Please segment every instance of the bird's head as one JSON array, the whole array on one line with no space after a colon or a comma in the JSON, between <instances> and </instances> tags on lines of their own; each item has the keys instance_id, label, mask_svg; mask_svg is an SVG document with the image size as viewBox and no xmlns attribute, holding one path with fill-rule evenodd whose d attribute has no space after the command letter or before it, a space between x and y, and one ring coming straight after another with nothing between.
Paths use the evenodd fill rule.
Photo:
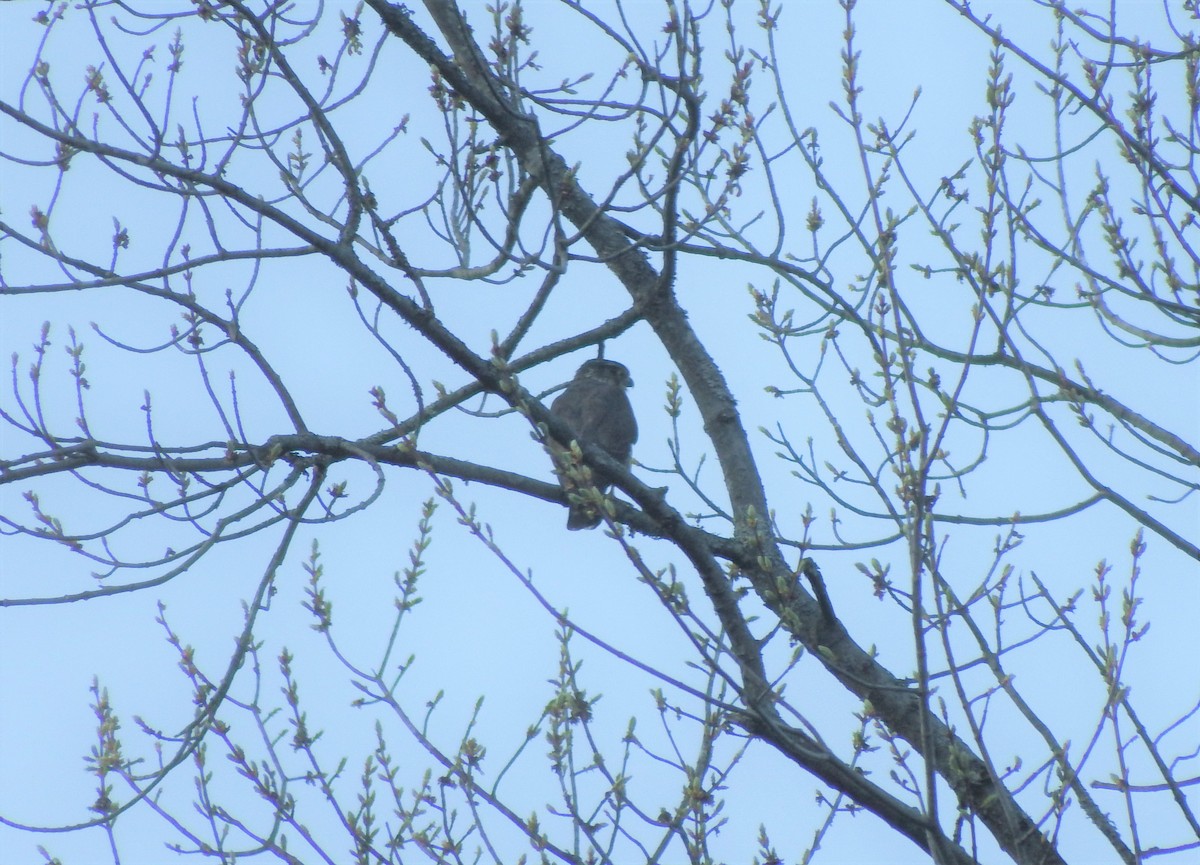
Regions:
<instances>
[{"instance_id":1,"label":"bird's head","mask_svg":"<svg viewBox=\"0 0 1200 865\"><path fill-rule=\"evenodd\" d=\"M626 388L633 386L633 381L628 369L622 364L611 360L601 359L592 359L585 362L578 370L575 376L575 380L586 380L595 381Z\"/></svg>"}]
</instances>

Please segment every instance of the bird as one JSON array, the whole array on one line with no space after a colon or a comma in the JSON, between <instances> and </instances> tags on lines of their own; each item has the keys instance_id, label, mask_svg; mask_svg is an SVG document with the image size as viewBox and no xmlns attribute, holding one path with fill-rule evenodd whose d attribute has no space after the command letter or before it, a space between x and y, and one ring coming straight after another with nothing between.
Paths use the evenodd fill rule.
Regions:
<instances>
[{"instance_id":1,"label":"bird","mask_svg":"<svg viewBox=\"0 0 1200 865\"><path fill-rule=\"evenodd\" d=\"M551 404L550 413L571 428L577 441L598 447L620 464L629 465L633 446L638 436L637 424L625 390L634 385L629 371L622 363L597 357L583 363L565 389ZM546 440L555 461L559 481L568 497L568 530L577 530L597 527L603 518L593 502L586 501L579 492L580 480L591 480L591 471L572 457L570 446L550 438ZM601 479L590 482L603 494L612 484Z\"/></svg>"}]
</instances>

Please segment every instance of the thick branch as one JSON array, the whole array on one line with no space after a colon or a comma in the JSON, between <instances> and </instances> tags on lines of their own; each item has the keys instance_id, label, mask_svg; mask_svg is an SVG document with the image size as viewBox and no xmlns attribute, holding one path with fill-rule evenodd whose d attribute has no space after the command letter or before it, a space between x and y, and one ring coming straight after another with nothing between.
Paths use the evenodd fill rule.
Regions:
<instances>
[{"instance_id":1,"label":"thick branch","mask_svg":"<svg viewBox=\"0 0 1200 865\"><path fill-rule=\"evenodd\" d=\"M718 367L692 329L670 286L664 285L642 251L627 238L621 225L604 214L580 185L562 157L541 137L535 117L519 113L504 95L506 86L489 71L458 9L448 0L426 0L426 5L454 53L448 57L413 22L405 9L382 0L367 0L389 29L442 75L449 84L493 125L529 175L538 179L560 213L573 223L630 294L644 306L646 317L686 380L719 459L737 520L737 535L746 545L750 576L759 595L778 613L790 615L793 631L851 691L870 697L879 715L936 766L970 809L978 813L1003 848L1018 862L1058 863L1063 860L979 757L925 708L917 692L889 672L854 642L840 623L823 623L817 602L797 584L768 530L765 494L734 399ZM671 527L671 537L696 562L688 534L680 523ZM773 718L775 709L764 701L750 701L750 708L765 718ZM935 744L934 753L924 753L921 714ZM699 569L711 598L710 571ZM825 660L817 648L833 649L834 661ZM622 489L633 494L631 485L613 474ZM785 604L778 587L787 585L791 581Z\"/></svg>"}]
</instances>

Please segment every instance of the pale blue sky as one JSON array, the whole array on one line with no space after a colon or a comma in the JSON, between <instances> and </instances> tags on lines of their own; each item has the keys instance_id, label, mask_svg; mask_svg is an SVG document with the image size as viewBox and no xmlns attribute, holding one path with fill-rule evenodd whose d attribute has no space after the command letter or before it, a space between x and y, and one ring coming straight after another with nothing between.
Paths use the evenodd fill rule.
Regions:
<instances>
[{"instance_id":1,"label":"pale blue sky","mask_svg":"<svg viewBox=\"0 0 1200 865\"><path fill-rule=\"evenodd\" d=\"M194 569L158 589L81 604L4 609L0 619L0 815L36 826L84 821L94 784L81 762L94 738L87 688L98 674L140 753L133 713L155 728L175 732L192 717L186 684L155 620L157 602L211 676L222 671L279 530L215 551ZM441 505L420 606L404 631L405 651L419 655L403 686L414 707L444 688L438 717L448 745L464 729L478 695L487 694L478 729L499 767L552 693L545 681L555 674L554 622L515 579ZM344 708L355 695L301 608L305 578L301 567L312 537L320 539L340 648L359 664L372 664L390 624L393 572L404 566L429 481L416 473L391 471L382 501L350 521L302 532L279 578L279 593L258 620L268 692L278 687L274 660L283 644L292 650L314 727L326 729L327 755L349 750L352 778L372 742L374 716ZM161 343L177 314L115 290L5 299L0 321L1 355L20 351L22 374L42 319L54 321L50 407L69 425L73 414L62 352L70 323L87 345L89 418L98 439L144 436L143 390L153 392L156 430L163 441L186 441L194 429L220 430L209 404L194 411L198 382L194 365L179 357L131 355L106 344L89 329L94 320L113 338L140 345ZM910 122L914 172L925 190L972 155L966 125L981 110L988 44L941 2L863 0L857 14L865 115L899 121L917 86L923 90ZM379 383L403 406L407 381L382 349L365 339L344 299L345 278L306 262L273 262L245 308L243 320L261 349L282 364L313 431L353 438L381 426L366 391ZM601 532L566 534L562 508L459 482L515 565L580 626L641 660L698 683L684 638ZM822 458L839 460L831 430L761 392L763 384L786 384L776 354L749 329L747 282L769 291L763 275L729 264L688 261L678 274L679 296L735 389L771 494L791 530L811 500L819 543L831 543L828 499L793 480L757 427L783 423L798 445L811 435ZM841 12L835 2L788 3L781 22L796 123L821 129L822 153L830 176L854 176L857 156L828 102L840 99ZM814 780L757 746L733 774L724 827L713 848L730 861L747 860L761 822L791 862L812 836ZM55 237L69 238L74 253L108 260L114 214L131 230L136 255L151 267L176 218L81 159L71 168L55 213ZM1034 436L999 439L959 510L982 515L1045 511L1075 501L1080 486ZM1107 508L1075 519L1066 542L1060 529L1032 527L1012 563L1060 588L1085 585L1098 558L1109 557L1118 586L1126 579L1131 523ZM1155 622L1127 677L1144 685L1157 679L1143 670L1180 668L1179 648L1200 611L1194 563L1150 537L1143 614ZM875 602L853 564L873 556L901 558L896 549L830 554L820 559L835 606L897 674L912 666L908 624L897 609ZM667 749L647 692L661 683L577 639L584 688L603 695L595 726L616 750L631 714L642 716L637 735L651 747ZM641 436L634 455L647 467L666 467L670 422L661 408L669 360L643 324L609 344L608 354L633 368ZM550 465L519 418L490 423L484 436L469 418L447 419L429 448L549 479ZM47 544L3 537L3 597L53 596L96 584L78 557ZM575 333L621 310L628 298L604 268L576 265L528 345ZM428 117L427 75L395 46L378 61L385 87L337 121L379 136L404 113ZM1074 342L1096 379L1185 432L1198 426L1195 400L1166 411L1155 387L1134 387L1149 367L1067 333L1047 317L1041 335ZM561 5L544 0L525 5L548 82L621 61L596 40L573 36ZM513 288L471 287L439 294L439 312L482 354L492 328L507 329L514 315ZM818 862L923 861L920 852L866 814L839 818ZM1022 663L1020 675L1049 723L1067 739L1074 715L1094 711L1096 687L1075 692L1050 652L1067 646L1048 640L1045 660ZM788 693L845 754L855 702L811 663L797 670ZM39 2L0 5L2 99L13 102L43 30L29 21ZM37 836L0 826L4 865L38 861L37 844L72 864L108 861L101 832ZM232 57L208 54L192 34L179 87L202 94L201 117L216 130ZM43 504L75 531L95 530L120 511L59 478L37 485ZM74 96L85 67L98 61L89 28L81 21L57 27L48 53L57 86ZM52 174L3 163L2 217L25 227L30 203L48 206ZM605 134L564 135L561 151L600 192L625 144ZM117 829L125 865L164 862L161 820L136 810L122 817ZM286 429L269 393L242 363L237 384L254 440ZM1140 705L1152 729L1160 729L1196 699L1196 673L1186 670ZM387 332L422 376L457 386L463 378L406 327L391 322ZM976 574L998 529L955 534L945 553L948 570ZM1040 50L1052 36L1045 11L1027 3L1028 16L1001 2L1007 34ZM57 279L40 259L7 239L0 251L8 284ZM524 814L548 800L540 739L516 791ZM1014 118L1050 151L1044 111L1020 76ZM424 178L401 164L389 173L376 164L369 172L373 189L398 201ZM203 275L206 296L245 292L251 265L238 262ZM521 382L536 392L568 378L581 355L529 371ZM132 556L185 540L131 531L114 552ZM815 192L810 176L784 176L797 226ZM838 418L865 443L864 407L844 393ZM5 118L3 150L48 158ZM190 767L181 767L163 796L190 811ZM0 513L27 514L22 485L0 487ZM683 420L690 460L705 450L690 399ZM416 127L394 151L420 167L420 136L439 132ZM657 6L635 7L646 40L660 39ZM914 304L942 303L938 285L913 277ZM651 568L677 561L665 546L640 539ZM947 302L937 325L964 327L967 306ZM840 527L852 540L875 538L879 526L848 521ZM1063 847L1083 860L1107 854L1069 835ZM679 788L641 764L635 782ZM847 285L860 275L849 256L834 281ZM353 471L352 496L370 488L369 472ZM683 509L696 506L676 481L669 496ZM5 459L30 447L5 433ZM693 599L702 596L698 579L679 571ZM390 742L416 760L401 732L392 729ZM156 71L164 65L169 31L160 35ZM717 26L707 62L720 69ZM247 179L278 195L282 188L256 176ZM483 3L469 3L472 19L483 22ZM377 28L367 12L370 47Z\"/></svg>"}]
</instances>

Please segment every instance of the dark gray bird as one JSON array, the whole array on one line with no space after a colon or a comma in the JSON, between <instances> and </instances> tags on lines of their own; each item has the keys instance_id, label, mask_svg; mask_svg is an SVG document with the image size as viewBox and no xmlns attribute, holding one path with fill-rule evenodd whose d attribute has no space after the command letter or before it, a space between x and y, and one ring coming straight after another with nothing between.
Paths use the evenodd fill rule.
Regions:
<instances>
[{"instance_id":1,"label":"dark gray bird","mask_svg":"<svg viewBox=\"0 0 1200 865\"><path fill-rule=\"evenodd\" d=\"M572 428L578 441L589 443L600 448L616 461L626 465L630 462L632 447L638 436L636 421L625 390L634 384L625 365L610 360L592 359L582 365L564 391L555 399L550 408L551 413ZM570 453L570 446L548 438L547 443L555 457L556 471L569 501L568 529L575 530L595 527L603 520L595 505L582 500L579 491L581 473L587 472L587 467L576 463ZM606 492L612 484L597 476L591 482L600 492Z\"/></svg>"}]
</instances>

